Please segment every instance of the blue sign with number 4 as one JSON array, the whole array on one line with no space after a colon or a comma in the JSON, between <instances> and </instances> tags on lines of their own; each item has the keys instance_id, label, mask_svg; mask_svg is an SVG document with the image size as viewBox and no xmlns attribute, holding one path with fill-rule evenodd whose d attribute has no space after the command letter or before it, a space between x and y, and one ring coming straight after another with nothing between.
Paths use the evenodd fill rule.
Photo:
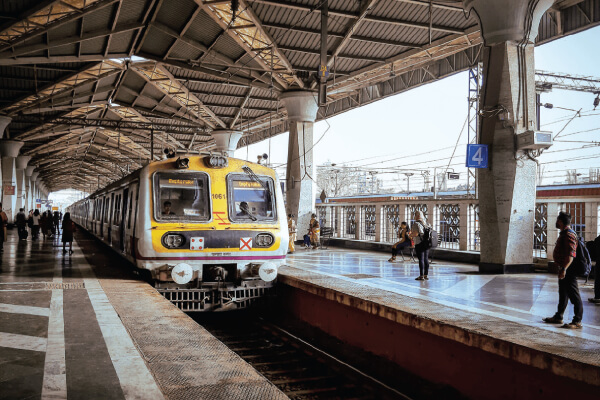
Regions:
<instances>
[{"instance_id":1,"label":"blue sign with number 4","mask_svg":"<svg viewBox=\"0 0 600 400\"><path fill-rule=\"evenodd\" d=\"M471 168L488 168L488 145L476 144L467 144L467 154L466 167Z\"/></svg>"}]
</instances>

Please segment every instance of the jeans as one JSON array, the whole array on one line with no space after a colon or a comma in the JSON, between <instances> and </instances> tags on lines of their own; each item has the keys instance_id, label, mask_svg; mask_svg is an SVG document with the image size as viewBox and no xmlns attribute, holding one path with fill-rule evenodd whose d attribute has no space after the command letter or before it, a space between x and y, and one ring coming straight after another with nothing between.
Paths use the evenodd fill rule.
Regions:
<instances>
[{"instance_id":1,"label":"jeans","mask_svg":"<svg viewBox=\"0 0 600 400\"><path fill-rule=\"evenodd\" d=\"M429 249L425 248L420 244L415 246L415 249L417 257L419 261L419 266L420 276L426 276L428 275L429 265Z\"/></svg>"},{"instance_id":2,"label":"jeans","mask_svg":"<svg viewBox=\"0 0 600 400\"><path fill-rule=\"evenodd\" d=\"M579 291L576 274L567 269L567 273L564 279L559 279L559 301L556 316L562 318L568 304L569 299L574 306L574 313L573 322L581 322L583 314L583 306Z\"/></svg>"},{"instance_id":3,"label":"jeans","mask_svg":"<svg viewBox=\"0 0 600 400\"><path fill-rule=\"evenodd\" d=\"M398 252L398 251L402 251L403 248L409 247L411 243L409 241L405 241L405 242L394 244L396 245L392 246L392 256L395 257L397 256Z\"/></svg>"},{"instance_id":4,"label":"jeans","mask_svg":"<svg viewBox=\"0 0 600 400\"><path fill-rule=\"evenodd\" d=\"M26 225L17 225L19 239L23 239L26 231Z\"/></svg>"}]
</instances>

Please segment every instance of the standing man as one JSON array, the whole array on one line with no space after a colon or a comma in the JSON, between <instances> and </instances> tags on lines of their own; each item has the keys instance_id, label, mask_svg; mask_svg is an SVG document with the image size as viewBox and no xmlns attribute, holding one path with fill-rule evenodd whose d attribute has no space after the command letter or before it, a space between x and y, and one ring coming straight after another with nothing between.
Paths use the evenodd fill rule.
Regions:
<instances>
[{"instance_id":1,"label":"standing man","mask_svg":"<svg viewBox=\"0 0 600 400\"><path fill-rule=\"evenodd\" d=\"M571 219L571 215L561 211L557 217L556 228L560 230L553 254L554 261L559 268L558 276L559 280L559 300L557 312L553 317L544 318L543 321L547 323L558 324L563 324L563 315L568 305L569 299L574 306L574 312L575 314L571 323L565 324L561 327L569 329L582 329L583 306L579 291L576 274L573 268L569 268L576 256L577 244L577 234L570 228Z\"/></svg>"},{"instance_id":2,"label":"standing man","mask_svg":"<svg viewBox=\"0 0 600 400\"><path fill-rule=\"evenodd\" d=\"M289 242L288 253L293 253L295 252L296 230L296 225L293 214L288 214L288 224L289 238Z\"/></svg>"},{"instance_id":3,"label":"standing man","mask_svg":"<svg viewBox=\"0 0 600 400\"><path fill-rule=\"evenodd\" d=\"M16 216L16 223L18 231L18 235L20 240L26 240L27 236L27 232L26 228L27 222L27 218L26 216L23 208L20 208L20 209Z\"/></svg>"},{"instance_id":4,"label":"standing man","mask_svg":"<svg viewBox=\"0 0 600 400\"><path fill-rule=\"evenodd\" d=\"M414 216L415 221L411 227L409 236L415 243L414 247L419 261L419 269L420 275L414 280L428 280L429 262L429 248L423 240L425 229L430 227L422 211L415 211Z\"/></svg>"}]
</instances>

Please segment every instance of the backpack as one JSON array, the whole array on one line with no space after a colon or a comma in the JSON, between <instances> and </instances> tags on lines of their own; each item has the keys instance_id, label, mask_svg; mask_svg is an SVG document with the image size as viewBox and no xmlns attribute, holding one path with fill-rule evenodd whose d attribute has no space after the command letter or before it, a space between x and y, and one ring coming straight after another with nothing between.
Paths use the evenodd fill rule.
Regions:
<instances>
[{"instance_id":1,"label":"backpack","mask_svg":"<svg viewBox=\"0 0 600 400\"><path fill-rule=\"evenodd\" d=\"M419 221L415 221L422 225L424 233L420 236L421 242L426 249L436 248L438 245L438 233L431 227L425 225Z\"/></svg>"},{"instance_id":2,"label":"backpack","mask_svg":"<svg viewBox=\"0 0 600 400\"><path fill-rule=\"evenodd\" d=\"M576 235L577 239L577 245L576 256L572 263L570 268L575 268L574 270L577 275L583 276L587 278L591 272L592 262L591 257L583 237L578 237L572 229L568 229Z\"/></svg>"}]
</instances>

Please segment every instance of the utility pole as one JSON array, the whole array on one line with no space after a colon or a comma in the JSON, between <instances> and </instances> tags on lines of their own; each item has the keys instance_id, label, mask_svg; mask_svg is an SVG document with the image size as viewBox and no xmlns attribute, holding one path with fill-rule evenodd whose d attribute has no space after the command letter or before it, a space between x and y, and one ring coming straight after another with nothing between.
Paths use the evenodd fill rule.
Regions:
<instances>
[{"instance_id":1,"label":"utility pole","mask_svg":"<svg viewBox=\"0 0 600 400\"><path fill-rule=\"evenodd\" d=\"M404 173L404 174L407 178L407 194L410 194L410 177L414 175L414 173Z\"/></svg>"}]
</instances>

